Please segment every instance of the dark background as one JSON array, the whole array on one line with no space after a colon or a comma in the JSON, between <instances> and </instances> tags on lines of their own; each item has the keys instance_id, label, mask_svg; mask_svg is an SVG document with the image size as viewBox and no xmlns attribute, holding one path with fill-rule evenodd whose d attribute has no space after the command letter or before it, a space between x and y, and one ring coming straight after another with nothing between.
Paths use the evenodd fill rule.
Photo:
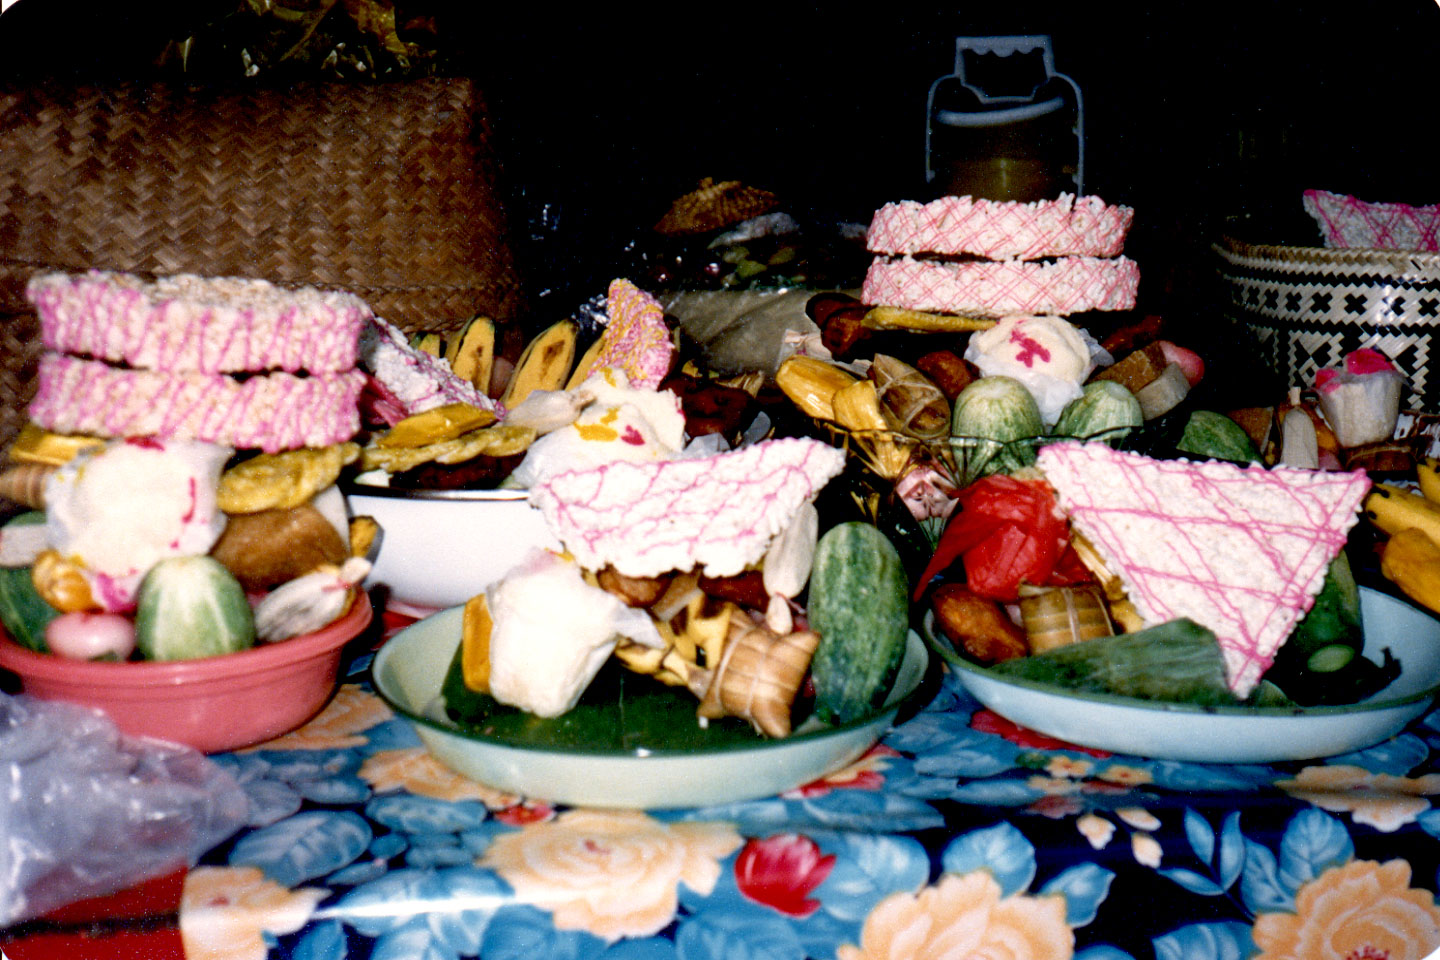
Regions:
<instances>
[{"instance_id":1,"label":"dark background","mask_svg":"<svg viewBox=\"0 0 1440 960\"><path fill-rule=\"evenodd\" d=\"M1318 245L1319 235L1300 207L1300 191L1312 186L1377 201L1440 202L1431 141L1440 47L1440 7L1432 0L1303 5L1275 2L1029 4L895 3L869 5L695 4L627 11L608 6L422 1L396 4L399 32L438 52L427 70L470 73L481 81L490 105L522 267L548 282L606 256L652 225L672 201L705 177L736 179L779 192L789 209L863 224L881 202L922 197L926 95L932 81L952 71L956 35L1051 34L1057 69L1078 81L1086 100L1087 191L1138 211L1126 252L1143 267L1142 304L1151 310L1191 310L1193 279L1206 273L1208 246L1227 225L1252 241ZM175 70L174 40L194 36L188 68L195 77L239 77L238 58L214 22L245 3L93 4L59 0L22 0L0 19L0 72L13 79L43 74L89 77L132 76Z\"/></svg>"}]
</instances>

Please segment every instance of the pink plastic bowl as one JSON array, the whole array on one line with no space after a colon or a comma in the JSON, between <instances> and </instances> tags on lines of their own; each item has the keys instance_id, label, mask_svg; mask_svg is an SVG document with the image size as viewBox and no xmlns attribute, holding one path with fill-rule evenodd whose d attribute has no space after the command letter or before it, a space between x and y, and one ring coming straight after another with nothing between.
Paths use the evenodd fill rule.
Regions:
<instances>
[{"instance_id":1,"label":"pink plastic bowl","mask_svg":"<svg viewBox=\"0 0 1440 960\"><path fill-rule=\"evenodd\" d=\"M0 666L19 675L25 693L39 698L71 702L105 711L123 732L180 743L210 754L260 743L295 729L319 712L334 691L343 647L370 624L373 614L368 597L362 594L344 616L315 633L226 655L168 662L93 662L72 660L28 650L0 631Z\"/></svg>"}]
</instances>

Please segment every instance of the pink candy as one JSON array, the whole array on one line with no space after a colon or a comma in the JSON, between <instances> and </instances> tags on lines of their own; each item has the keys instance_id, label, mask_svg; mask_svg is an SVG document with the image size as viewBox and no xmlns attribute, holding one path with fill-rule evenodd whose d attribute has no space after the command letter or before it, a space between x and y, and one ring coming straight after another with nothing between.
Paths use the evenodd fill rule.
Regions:
<instances>
[{"instance_id":1,"label":"pink candy","mask_svg":"<svg viewBox=\"0 0 1440 960\"><path fill-rule=\"evenodd\" d=\"M602 335L603 345L592 369L597 370L608 367L622 370L627 375L630 387L638 389L657 389L671 369L675 351L660 303L626 279L615 279L608 288L607 307L610 322Z\"/></svg>"}]
</instances>

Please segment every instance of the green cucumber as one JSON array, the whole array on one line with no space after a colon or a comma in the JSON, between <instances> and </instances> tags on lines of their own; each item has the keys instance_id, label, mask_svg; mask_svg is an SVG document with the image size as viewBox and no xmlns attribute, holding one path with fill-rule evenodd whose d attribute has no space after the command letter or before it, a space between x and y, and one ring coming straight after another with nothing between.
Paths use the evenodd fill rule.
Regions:
<instances>
[{"instance_id":1,"label":"green cucumber","mask_svg":"<svg viewBox=\"0 0 1440 960\"><path fill-rule=\"evenodd\" d=\"M42 598L34 588L30 566L11 568L0 568L0 623L17 643L37 652L48 652L44 637L46 626L61 613ZM43 524L46 518L44 512L32 511L18 515L6 523L5 527Z\"/></svg>"},{"instance_id":2,"label":"green cucumber","mask_svg":"<svg viewBox=\"0 0 1440 960\"><path fill-rule=\"evenodd\" d=\"M868 715L882 705L895 679L904 651L908 630L908 581L900 555L891 541L872 524L852 520L831 528L818 541L808 587L808 619L821 638L810 666L816 694L815 711L820 720L836 724L848 723Z\"/></svg>"},{"instance_id":3,"label":"green cucumber","mask_svg":"<svg viewBox=\"0 0 1440 960\"><path fill-rule=\"evenodd\" d=\"M166 661L199 658L236 652L252 647L255 640L254 617L243 588L238 581L220 562L209 556L189 556L163 559L147 573L139 590L135 620L137 647L145 659Z\"/></svg>"},{"instance_id":4,"label":"green cucumber","mask_svg":"<svg viewBox=\"0 0 1440 960\"><path fill-rule=\"evenodd\" d=\"M1223 460L1246 464L1261 461L1260 452L1251 438L1236 422L1223 414L1215 411L1201 409L1193 411L1187 422L1177 448L1182 453L1212 459Z\"/></svg>"}]
</instances>

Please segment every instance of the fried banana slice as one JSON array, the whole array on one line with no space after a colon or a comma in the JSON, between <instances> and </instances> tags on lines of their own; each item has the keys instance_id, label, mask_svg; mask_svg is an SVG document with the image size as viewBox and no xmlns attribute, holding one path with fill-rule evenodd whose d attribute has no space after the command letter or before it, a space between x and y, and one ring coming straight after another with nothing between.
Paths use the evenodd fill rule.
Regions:
<instances>
[{"instance_id":1,"label":"fried banana slice","mask_svg":"<svg viewBox=\"0 0 1440 960\"><path fill-rule=\"evenodd\" d=\"M987 330L995 326L997 321L993 319L964 317L886 306L874 306L864 315L863 324L867 328L879 330L911 330L931 332L970 332Z\"/></svg>"},{"instance_id":2,"label":"fried banana slice","mask_svg":"<svg viewBox=\"0 0 1440 960\"><path fill-rule=\"evenodd\" d=\"M523 453L538 436L533 428L510 426L502 423L471 431L456 438L419 447L387 447L371 444L365 447L361 455L362 470L383 469L392 474L404 472L425 463L458 464L482 455L501 457Z\"/></svg>"},{"instance_id":3,"label":"fried banana slice","mask_svg":"<svg viewBox=\"0 0 1440 960\"><path fill-rule=\"evenodd\" d=\"M404 418L376 440L378 446L390 448L417 448L454 439L472 431L489 426L497 421L494 413L462 402L457 402L430 409Z\"/></svg>"},{"instance_id":4,"label":"fried banana slice","mask_svg":"<svg viewBox=\"0 0 1440 960\"><path fill-rule=\"evenodd\" d=\"M320 448L304 448L254 456L225 471L220 480L217 495L218 507L228 514L248 514L273 509L291 509L305 504L317 493L335 483L344 467L358 459L362 450L357 443L348 442Z\"/></svg>"}]
</instances>

